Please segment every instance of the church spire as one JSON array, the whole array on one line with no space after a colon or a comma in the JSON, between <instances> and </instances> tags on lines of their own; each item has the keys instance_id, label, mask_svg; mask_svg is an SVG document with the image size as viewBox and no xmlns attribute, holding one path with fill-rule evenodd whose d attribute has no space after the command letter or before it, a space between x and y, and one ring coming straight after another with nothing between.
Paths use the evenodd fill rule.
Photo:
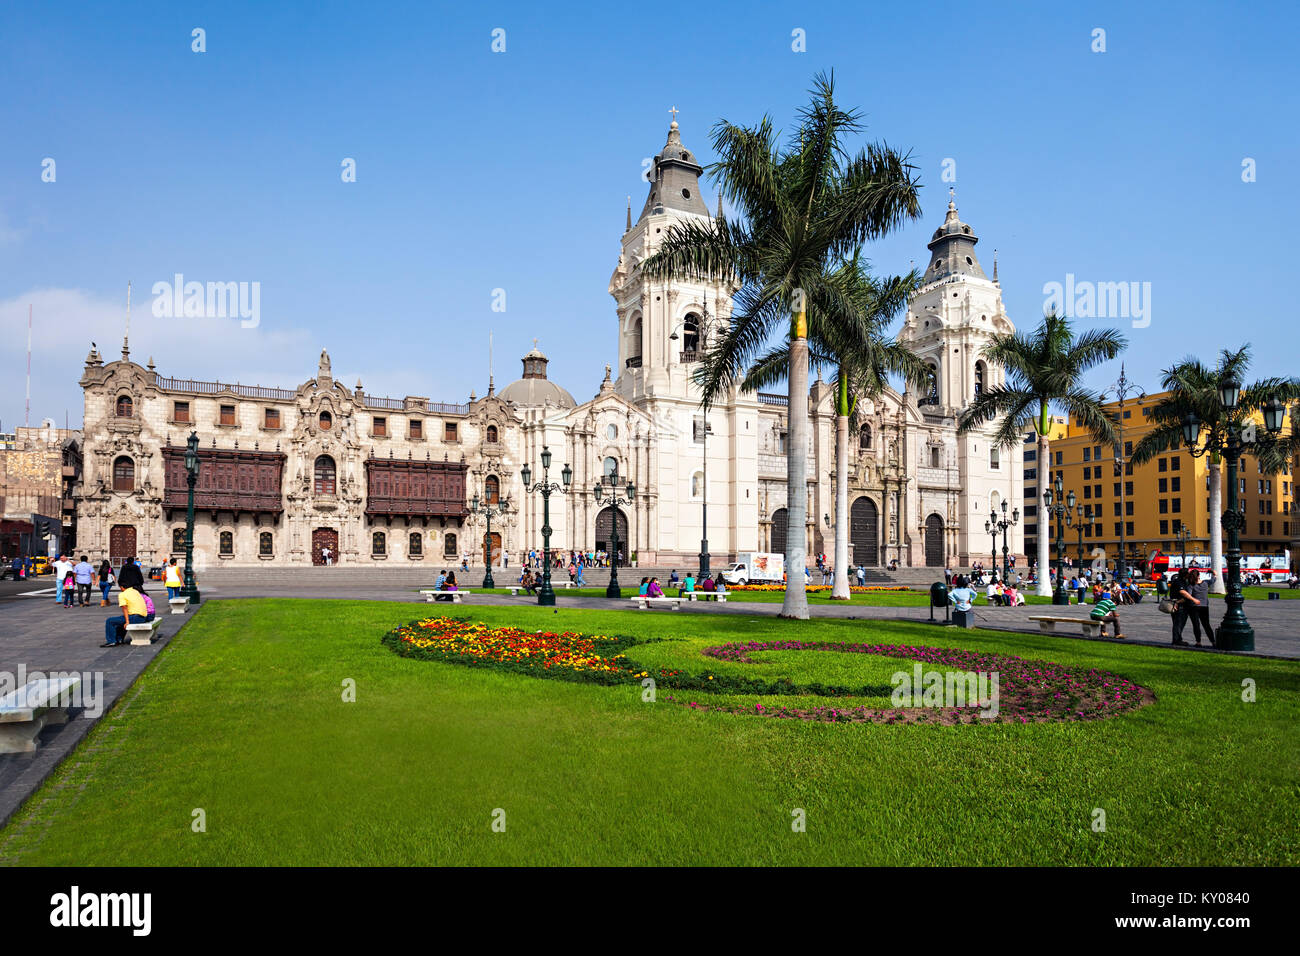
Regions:
<instances>
[{"instance_id":1,"label":"church spire","mask_svg":"<svg viewBox=\"0 0 1300 956\"><path fill-rule=\"evenodd\" d=\"M710 214L707 206L700 195L699 178L704 171L693 152L682 143L679 127L675 117L671 123L665 145L654 159L648 175L650 188L638 221L650 215L660 215L670 212L688 213L707 218ZM677 112L675 106L670 112L675 116Z\"/></svg>"},{"instance_id":2,"label":"church spire","mask_svg":"<svg viewBox=\"0 0 1300 956\"><path fill-rule=\"evenodd\" d=\"M632 220L631 199L630 194L627 198L626 220L625 233L628 232L632 229Z\"/></svg>"}]
</instances>

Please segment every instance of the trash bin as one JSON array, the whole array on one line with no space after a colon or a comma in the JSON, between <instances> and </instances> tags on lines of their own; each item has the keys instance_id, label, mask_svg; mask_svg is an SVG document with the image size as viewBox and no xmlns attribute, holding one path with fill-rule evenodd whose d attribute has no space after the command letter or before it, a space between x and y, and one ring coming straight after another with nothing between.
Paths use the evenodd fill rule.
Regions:
<instances>
[{"instance_id":1,"label":"trash bin","mask_svg":"<svg viewBox=\"0 0 1300 956\"><path fill-rule=\"evenodd\" d=\"M950 606L948 586L942 582L936 582L931 585L930 592L930 621L935 622L933 609L937 607L943 607L945 611L944 623L949 623Z\"/></svg>"}]
</instances>

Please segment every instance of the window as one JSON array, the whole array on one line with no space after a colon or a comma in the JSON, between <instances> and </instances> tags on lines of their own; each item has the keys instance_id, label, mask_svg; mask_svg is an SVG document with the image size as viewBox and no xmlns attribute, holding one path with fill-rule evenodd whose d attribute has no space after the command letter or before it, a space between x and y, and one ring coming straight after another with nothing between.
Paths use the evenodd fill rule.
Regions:
<instances>
[{"instance_id":1,"label":"window","mask_svg":"<svg viewBox=\"0 0 1300 956\"><path fill-rule=\"evenodd\" d=\"M177 401L173 403L173 421L180 422L190 422L190 403L187 401Z\"/></svg>"},{"instance_id":2,"label":"window","mask_svg":"<svg viewBox=\"0 0 1300 956\"><path fill-rule=\"evenodd\" d=\"M1037 457L1035 449L1028 449L1023 452L1023 461L1027 463L1035 462Z\"/></svg>"},{"instance_id":3,"label":"window","mask_svg":"<svg viewBox=\"0 0 1300 956\"><path fill-rule=\"evenodd\" d=\"M1133 445L1131 441L1126 441L1124 445L1124 453L1125 457L1131 457L1132 453Z\"/></svg>"},{"instance_id":4,"label":"window","mask_svg":"<svg viewBox=\"0 0 1300 956\"><path fill-rule=\"evenodd\" d=\"M219 537L219 554L231 557L234 553L233 544L233 533L230 531L221 531Z\"/></svg>"},{"instance_id":5,"label":"window","mask_svg":"<svg viewBox=\"0 0 1300 956\"><path fill-rule=\"evenodd\" d=\"M334 460L329 455L322 455L316 459L314 469L315 487L315 493L333 495L336 491L336 468Z\"/></svg>"},{"instance_id":6,"label":"window","mask_svg":"<svg viewBox=\"0 0 1300 956\"><path fill-rule=\"evenodd\" d=\"M1084 480L1090 480L1092 476L1092 471L1091 466L1088 466L1083 469L1083 476Z\"/></svg>"},{"instance_id":7,"label":"window","mask_svg":"<svg viewBox=\"0 0 1300 956\"><path fill-rule=\"evenodd\" d=\"M937 447L930 447L930 466L935 468L940 467L940 449Z\"/></svg>"},{"instance_id":8,"label":"window","mask_svg":"<svg viewBox=\"0 0 1300 956\"><path fill-rule=\"evenodd\" d=\"M1181 497L1176 497L1172 499L1172 513L1181 513Z\"/></svg>"},{"instance_id":9,"label":"window","mask_svg":"<svg viewBox=\"0 0 1300 956\"><path fill-rule=\"evenodd\" d=\"M267 408L264 413L264 427L268 429L279 429L281 426L281 415L279 409Z\"/></svg>"},{"instance_id":10,"label":"window","mask_svg":"<svg viewBox=\"0 0 1300 956\"><path fill-rule=\"evenodd\" d=\"M497 443L499 440L499 435L497 426L493 425L489 425L486 431L486 441L490 443Z\"/></svg>"},{"instance_id":11,"label":"window","mask_svg":"<svg viewBox=\"0 0 1300 956\"><path fill-rule=\"evenodd\" d=\"M1099 461L1102 459L1102 455L1101 446L1097 445L1098 446L1094 446L1094 459Z\"/></svg>"},{"instance_id":12,"label":"window","mask_svg":"<svg viewBox=\"0 0 1300 956\"><path fill-rule=\"evenodd\" d=\"M1258 486L1257 493L1260 494L1264 494L1264 482L1261 478L1258 482Z\"/></svg>"},{"instance_id":13,"label":"window","mask_svg":"<svg viewBox=\"0 0 1300 956\"><path fill-rule=\"evenodd\" d=\"M458 442L458 427L456 422L446 422L444 430L444 442Z\"/></svg>"},{"instance_id":14,"label":"window","mask_svg":"<svg viewBox=\"0 0 1300 956\"><path fill-rule=\"evenodd\" d=\"M982 361L975 364L975 379L974 394L977 399L984 392L985 386L985 365Z\"/></svg>"},{"instance_id":15,"label":"window","mask_svg":"<svg viewBox=\"0 0 1300 956\"><path fill-rule=\"evenodd\" d=\"M408 421L408 440L423 440L423 424L421 419L413 418Z\"/></svg>"},{"instance_id":16,"label":"window","mask_svg":"<svg viewBox=\"0 0 1300 956\"><path fill-rule=\"evenodd\" d=\"M1083 488L1084 495L1082 496L1086 499L1090 499L1092 496L1092 485L1088 485Z\"/></svg>"},{"instance_id":17,"label":"window","mask_svg":"<svg viewBox=\"0 0 1300 956\"><path fill-rule=\"evenodd\" d=\"M617 439L618 435L618 426L612 423L608 425L606 430L607 438L611 440ZM495 430L493 427L492 432L495 435ZM491 439L495 441L495 436Z\"/></svg>"},{"instance_id":18,"label":"window","mask_svg":"<svg viewBox=\"0 0 1300 956\"><path fill-rule=\"evenodd\" d=\"M319 416L319 426L322 431L327 431L331 429L332 425L332 414L328 411L322 411Z\"/></svg>"},{"instance_id":19,"label":"window","mask_svg":"<svg viewBox=\"0 0 1300 956\"><path fill-rule=\"evenodd\" d=\"M865 424L860 428L859 439L859 450L868 450L872 448L872 431L870 425Z\"/></svg>"},{"instance_id":20,"label":"window","mask_svg":"<svg viewBox=\"0 0 1300 956\"><path fill-rule=\"evenodd\" d=\"M1134 509L1136 504L1131 500L1125 501L1125 516L1133 516L1135 513Z\"/></svg>"},{"instance_id":21,"label":"window","mask_svg":"<svg viewBox=\"0 0 1300 956\"><path fill-rule=\"evenodd\" d=\"M133 417L133 401L130 396L124 395L118 398L116 404L116 413L117 417L128 418Z\"/></svg>"},{"instance_id":22,"label":"window","mask_svg":"<svg viewBox=\"0 0 1300 956\"><path fill-rule=\"evenodd\" d=\"M1125 496L1132 496L1134 492L1134 482L1125 482Z\"/></svg>"},{"instance_id":23,"label":"window","mask_svg":"<svg viewBox=\"0 0 1300 956\"><path fill-rule=\"evenodd\" d=\"M1132 462L1125 462L1125 476L1133 476L1133 466Z\"/></svg>"},{"instance_id":24,"label":"window","mask_svg":"<svg viewBox=\"0 0 1300 956\"><path fill-rule=\"evenodd\" d=\"M1134 522L1126 522L1126 529L1125 534L1128 536L1132 536L1134 533Z\"/></svg>"},{"instance_id":25,"label":"window","mask_svg":"<svg viewBox=\"0 0 1300 956\"><path fill-rule=\"evenodd\" d=\"M1168 471L1168 459L1163 457L1158 459L1158 471L1162 473Z\"/></svg>"},{"instance_id":26,"label":"window","mask_svg":"<svg viewBox=\"0 0 1300 956\"><path fill-rule=\"evenodd\" d=\"M1026 518L1032 517L1036 517L1037 513L1037 508L1036 504L1030 504L1026 503L1023 507L1023 513Z\"/></svg>"},{"instance_id":27,"label":"window","mask_svg":"<svg viewBox=\"0 0 1300 956\"><path fill-rule=\"evenodd\" d=\"M1129 419L1131 416L1131 410L1124 410L1123 415L1123 419Z\"/></svg>"},{"instance_id":28,"label":"window","mask_svg":"<svg viewBox=\"0 0 1300 956\"><path fill-rule=\"evenodd\" d=\"M1173 534L1179 534L1182 530L1182 522L1178 519L1174 519L1172 522L1172 530L1171 528Z\"/></svg>"},{"instance_id":29,"label":"window","mask_svg":"<svg viewBox=\"0 0 1300 956\"><path fill-rule=\"evenodd\" d=\"M485 503L489 506L494 506L500 503L500 485L498 477L493 475L488 475L484 482L484 497Z\"/></svg>"},{"instance_id":30,"label":"window","mask_svg":"<svg viewBox=\"0 0 1300 956\"><path fill-rule=\"evenodd\" d=\"M1032 468L1030 469L1024 469L1023 477L1026 482L1037 481L1037 468Z\"/></svg>"},{"instance_id":31,"label":"window","mask_svg":"<svg viewBox=\"0 0 1300 956\"><path fill-rule=\"evenodd\" d=\"M386 555L386 536L384 532L375 531L372 535L372 555Z\"/></svg>"},{"instance_id":32,"label":"window","mask_svg":"<svg viewBox=\"0 0 1300 956\"><path fill-rule=\"evenodd\" d=\"M264 556L271 556L273 553L273 534L267 530L259 534L259 555Z\"/></svg>"},{"instance_id":33,"label":"window","mask_svg":"<svg viewBox=\"0 0 1300 956\"><path fill-rule=\"evenodd\" d=\"M386 437L387 433L387 424L386 417L380 416L372 416L372 437Z\"/></svg>"},{"instance_id":34,"label":"window","mask_svg":"<svg viewBox=\"0 0 1300 956\"><path fill-rule=\"evenodd\" d=\"M683 324L683 352L697 352L699 348L699 335L700 323L699 316L695 313L690 313L685 318Z\"/></svg>"},{"instance_id":35,"label":"window","mask_svg":"<svg viewBox=\"0 0 1300 956\"><path fill-rule=\"evenodd\" d=\"M1122 486L1121 482L1115 482L1113 485L1113 494L1117 497L1121 496L1122 490Z\"/></svg>"},{"instance_id":36,"label":"window","mask_svg":"<svg viewBox=\"0 0 1300 956\"><path fill-rule=\"evenodd\" d=\"M1159 533L1162 535L1167 535L1169 532L1169 524L1168 520L1159 520Z\"/></svg>"},{"instance_id":37,"label":"window","mask_svg":"<svg viewBox=\"0 0 1300 956\"><path fill-rule=\"evenodd\" d=\"M1091 460L1091 449L1086 447L1083 450L1083 456L1082 460L1086 462Z\"/></svg>"},{"instance_id":38,"label":"window","mask_svg":"<svg viewBox=\"0 0 1300 956\"><path fill-rule=\"evenodd\" d=\"M1122 533L1122 522L1114 522L1114 533L1118 538Z\"/></svg>"},{"instance_id":39,"label":"window","mask_svg":"<svg viewBox=\"0 0 1300 956\"><path fill-rule=\"evenodd\" d=\"M703 485L703 476L702 472L697 472L692 475L691 482L691 494L692 498L697 499L701 497Z\"/></svg>"},{"instance_id":40,"label":"window","mask_svg":"<svg viewBox=\"0 0 1300 956\"><path fill-rule=\"evenodd\" d=\"M422 556L422 536L420 532L413 532L409 533L408 550L409 555L413 557L418 557Z\"/></svg>"},{"instance_id":41,"label":"window","mask_svg":"<svg viewBox=\"0 0 1300 956\"><path fill-rule=\"evenodd\" d=\"M1000 467L1000 450L997 445L990 446L989 463L990 470L998 470Z\"/></svg>"},{"instance_id":42,"label":"window","mask_svg":"<svg viewBox=\"0 0 1300 956\"><path fill-rule=\"evenodd\" d=\"M184 552L185 548L185 529L182 527L178 528L174 528L172 532L172 552L177 553Z\"/></svg>"},{"instance_id":43,"label":"window","mask_svg":"<svg viewBox=\"0 0 1300 956\"><path fill-rule=\"evenodd\" d=\"M235 417L235 406L231 405L221 405L219 415L219 423L224 426L232 426L236 424Z\"/></svg>"},{"instance_id":44,"label":"window","mask_svg":"<svg viewBox=\"0 0 1300 956\"><path fill-rule=\"evenodd\" d=\"M1158 510L1160 514L1168 514L1168 499L1160 499L1158 503Z\"/></svg>"},{"instance_id":45,"label":"window","mask_svg":"<svg viewBox=\"0 0 1300 956\"><path fill-rule=\"evenodd\" d=\"M1113 503L1113 513L1115 517L1121 516L1121 506L1118 501Z\"/></svg>"},{"instance_id":46,"label":"window","mask_svg":"<svg viewBox=\"0 0 1300 956\"><path fill-rule=\"evenodd\" d=\"M1168 490L1168 478L1160 478L1158 481L1158 493L1165 494Z\"/></svg>"},{"instance_id":47,"label":"window","mask_svg":"<svg viewBox=\"0 0 1300 956\"><path fill-rule=\"evenodd\" d=\"M1171 460L1171 471L1179 471L1181 462L1181 456L1173 456Z\"/></svg>"},{"instance_id":48,"label":"window","mask_svg":"<svg viewBox=\"0 0 1300 956\"><path fill-rule=\"evenodd\" d=\"M444 556L453 557L457 555L457 537L454 533L449 533L444 536Z\"/></svg>"},{"instance_id":49,"label":"window","mask_svg":"<svg viewBox=\"0 0 1300 956\"><path fill-rule=\"evenodd\" d=\"M134 491L135 468L133 459L127 456L121 456L114 461L113 470L113 491Z\"/></svg>"},{"instance_id":50,"label":"window","mask_svg":"<svg viewBox=\"0 0 1300 956\"><path fill-rule=\"evenodd\" d=\"M617 485L619 469L617 459L612 457L606 457L603 463L603 473L606 479L607 484Z\"/></svg>"},{"instance_id":51,"label":"window","mask_svg":"<svg viewBox=\"0 0 1300 956\"><path fill-rule=\"evenodd\" d=\"M1055 463L1058 467L1063 464L1063 452L1057 451L1055 454Z\"/></svg>"}]
</instances>

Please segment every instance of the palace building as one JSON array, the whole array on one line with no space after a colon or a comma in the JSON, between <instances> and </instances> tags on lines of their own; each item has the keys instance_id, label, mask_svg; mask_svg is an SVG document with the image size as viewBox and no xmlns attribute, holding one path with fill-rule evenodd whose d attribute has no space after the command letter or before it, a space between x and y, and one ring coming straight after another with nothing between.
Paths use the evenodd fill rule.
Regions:
<instances>
[{"instance_id":1,"label":"palace building","mask_svg":"<svg viewBox=\"0 0 1300 956\"><path fill-rule=\"evenodd\" d=\"M506 548L512 556L542 544L542 499L524 492L520 471L526 464L541 481L541 451L550 448L552 483L568 465L573 484L551 498L552 548L612 550L615 530L621 551L644 565L693 565L703 536L703 504L708 503L707 538L715 567L743 550L783 551L791 530L786 519L787 396L734 392L702 412L691 374L709 340L729 320L732 287L708 280L651 280L639 267L674 223L711 216L700 192L701 166L673 124L651 171L647 199L635 222L630 208L610 286L617 324L610 332L617 359L583 402L547 377L548 359L536 346L523 357L521 379L458 405L422 397L380 398L334 380L325 350L314 376L291 389L175 379L132 361L125 342L120 360L107 362L92 348L84 368L84 471L76 491L79 546L111 556L160 559L183 553L187 498L184 446L191 431L199 437L200 474L196 488L196 563L205 566L320 565L327 547L339 565L444 563L469 552L475 565ZM988 279L975 255L976 236L950 201L944 222L932 236L925 282L910 303L900 336L932 366L934 376L926 395L891 390L862 402L849 460L851 559L857 565L965 565L988 554L984 522L1005 501L1019 506L1024 494L1020 451L993 448L986 430L958 436L955 419L970 398L1004 378L979 355L992 334L1011 331L996 273ZM832 386L818 381L810 389L808 523L802 532L810 554L833 551L835 417ZM507 512L493 518L490 542L483 517L469 507L473 499ZM629 480L636 486L631 502L598 503L593 489L625 499ZM1008 540L1012 554L1025 553L1019 525Z\"/></svg>"}]
</instances>

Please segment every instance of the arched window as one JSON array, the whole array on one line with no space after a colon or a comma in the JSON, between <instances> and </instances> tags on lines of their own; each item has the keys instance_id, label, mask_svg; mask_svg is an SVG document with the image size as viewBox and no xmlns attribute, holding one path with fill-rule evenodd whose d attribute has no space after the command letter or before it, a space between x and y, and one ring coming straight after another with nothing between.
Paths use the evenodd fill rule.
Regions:
<instances>
[{"instance_id":1,"label":"arched window","mask_svg":"<svg viewBox=\"0 0 1300 956\"><path fill-rule=\"evenodd\" d=\"M603 471L607 484L617 484L619 470L617 458L611 457L604 458Z\"/></svg>"},{"instance_id":2,"label":"arched window","mask_svg":"<svg viewBox=\"0 0 1300 956\"><path fill-rule=\"evenodd\" d=\"M332 426L332 414L328 411L322 411L319 416L319 426L321 430L326 431L330 430Z\"/></svg>"},{"instance_id":3,"label":"arched window","mask_svg":"<svg viewBox=\"0 0 1300 956\"><path fill-rule=\"evenodd\" d=\"M488 475L484 482L484 497L486 505L493 506L499 504L500 498L500 486L499 479L493 475Z\"/></svg>"},{"instance_id":4,"label":"arched window","mask_svg":"<svg viewBox=\"0 0 1300 956\"><path fill-rule=\"evenodd\" d=\"M690 313L685 318L683 324L683 350L690 353L698 352L700 342L700 317L695 313Z\"/></svg>"},{"instance_id":5,"label":"arched window","mask_svg":"<svg viewBox=\"0 0 1300 956\"><path fill-rule=\"evenodd\" d=\"M386 554L386 536L384 532L375 531L372 535L372 555L382 555Z\"/></svg>"},{"instance_id":6,"label":"arched window","mask_svg":"<svg viewBox=\"0 0 1300 956\"><path fill-rule=\"evenodd\" d=\"M490 443L498 443L498 428L494 425L489 425L486 430L486 441Z\"/></svg>"},{"instance_id":7,"label":"arched window","mask_svg":"<svg viewBox=\"0 0 1300 956\"><path fill-rule=\"evenodd\" d=\"M172 532L172 552L175 553L185 551L185 529L181 527L179 528L174 528Z\"/></svg>"},{"instance_id":8,"label":"arched window","mask_svg":"<svg viewBox=\"0 0 1300 956\"><path fill-rule=\"evenodd\" d=\"M134 491L135 468L133 459L127 456L121 456L114 460L113 471L113 490L118 491Z\"/></svg>"},{"instance_id":9,"label":"arched window","mask_svg":"<svg viewBox=\"0 0 1300 956\"><path fill-rule=\"evenodd\" d=\"M929 370L929 378L928 389L926 399L926 404L938 404L939 400L938 379L938 369L936 365L930 363Z\"/></svg>"},{"instance_id":10,"label":"arched window","mask_svg":"<svg viewBox=\"0 0 1300 956\"><path fill-rule=\"evenodd\" d=\"M413 557L422 556L422 534L419 532L410 532L408 542L408 554Z\"/></svg>"},{"instance_id":11,"label":"arched window","mask_svg":"<svg viewBox=\"0 0 1300 956\"><path fill-rule=\"evenodd\" d=\"M219 537L219 554L229 556L234 554L233 543L233 533L230 531L221 531Z\"/></svg>"},{"instance_id":12,"label":"arched window","mask_svg":"<svg viewBox=\"0 0 1300 956\"><path fill-rule=\"evenodd\" d=\"M329 455L322 455L316 459L314 469L315 487L315 493L333 495L336 491L336 468L334 460Z\"/></svg>"},{"instance_id":13,"label":"arched window","mask_svg":"<svg viewBox=\"0 0 1300 956\"><path fill-rule=\"evenodd\" d=\"M986 367L983 361L978 361L975 366L975 376L974 394L977 399L982 395L986 386Z\"/></svg>"},{"instance_id":14,"label":"arched window","mask_svg":"<svg viewBox=\"0 0 1300 956\"><path fill-rule=\"evenodd\" d=\"M990 446L989 465L990 469L996 470L1000 469L1000 448L996 445Z\"/></svg>"},{"instance_id":15,"label":"arched window","mask_svg":"<svg viewBox=\"0 0 1300 956\"><path fill-rule=\"evenodd\" d=\"M127 395L123 395L118 397L116 404L116 413L117 417L128 418L133 417L133 399Z\"/></svg>"},{"instance_id":16,"label":"arched window","mask_svg":"<svg viewBox=\"0 0 1300 956\"><path fill-rule=\"evenodd\" d=\"M627 366L631 368L640 367L643 349L643 330L641 317L638 312L629 323L628 329Z\"/></svg>"},{"instance_id":17,"label":"arched window","mask_svg":"<svg viewBox=\"0 0 1300 956\"><path fill-rule=\"evenodd\" d=\"M452 557L457 555L458 551L458 547L457 536L453 533L449 533L444 536L444 556Z\"/></svg>"},{"instance_id":18,"label":"arched window","mask_svg":"<svg viewBox=\"0 0 1300 956\"><path fill-rule=\"evenodd\" d=\"M272 533L268 531L260 532L259 539L259 554L265 556L269 556L273 554L273 537Z\"/></svg>"},{"instance_id":19,"label":"arched window","mask_svg":"<svg viewBox=\"0 0 1300 956\"><path fill-rule=\"evenodd\" d=\"M860 428L859 441L859 446L860 450L869 450L872 446L872 431L870 425L865 424Z\"/></svg>"}]
</instances>

